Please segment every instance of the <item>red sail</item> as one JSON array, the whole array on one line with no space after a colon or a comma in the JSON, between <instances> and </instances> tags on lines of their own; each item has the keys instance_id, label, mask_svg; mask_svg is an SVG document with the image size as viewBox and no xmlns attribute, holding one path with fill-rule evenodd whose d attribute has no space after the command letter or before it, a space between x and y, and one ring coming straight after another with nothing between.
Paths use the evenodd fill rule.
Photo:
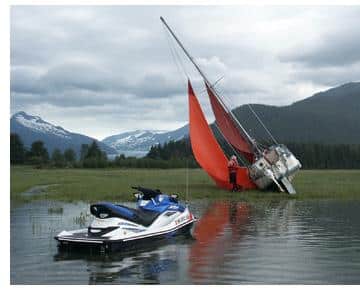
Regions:
<instances>
[{"instance_id":1,"label":"red sail","mask_svg":"<svg viewBox=\"0 0 360 290\"><path fill-rule=\"evenodd\" d=\"M212 132L206 120L199 103L192 88L190 81L188 83L189 110L190 141L195 158L199 164L216 183L220 188L231 189L231 186L229 182L229 177L227 165L228 161ZM254 188L256 187L249 177L247 167L242 167L237 172L237 183L245 189Z\"/></svg>"},{"instance_id":2,"label":"red sail","mask_svg":"<svg viewBox=\"0 0 360 290\"><path fill-rule=\"evenodd\" d=\"M216 119L216 123L222 133L227 140L229 142L239 151L252 163L254 159L253 151L250 146L246 139L241 134L234 121L225 110L224 108L208 86L206 83L207 90L213 111Z\"/></svg>"}]
</instances>

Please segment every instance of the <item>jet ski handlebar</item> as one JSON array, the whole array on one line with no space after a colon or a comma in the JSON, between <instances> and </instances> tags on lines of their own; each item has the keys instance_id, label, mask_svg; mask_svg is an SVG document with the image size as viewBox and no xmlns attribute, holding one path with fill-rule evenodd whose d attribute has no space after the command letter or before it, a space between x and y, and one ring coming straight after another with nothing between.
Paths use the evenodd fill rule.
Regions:
<instances>
[{"instance_id":1,"label":"jet ski handlebar","mask_svg":"<svg viewBox=\"0 0 360 290\"><path fill-rule=\"evenodd\" d=\"M148 199L154 198L158 195L163 194L159 189L155 189L155 190L138 186L136 187L130 187L134 189L135 189L143 194L143 198L150 198Z\"/></svg>"},{"instance_id":2,"label":"jet ski handlebar","mask_svg":"<svg viewBox=\"0 0 360 290\"><path fill-rule=\"evenodd\" d=\"M133 194L137 197L138 200L139 198L139 192L138 194L139 191L141 195L142 193L142 198L146 200L147 199L151 199L156 197L157 195L166 194L160 191L162 190L157 189L153 190L153 189L146 188L138 186L137 187L133 186L130 188L135 189L138 191L138 192ZM175 200L179 199L178 198L178 195L176 194L172 194L169 196Z\"/></svg>"}]
</instances>

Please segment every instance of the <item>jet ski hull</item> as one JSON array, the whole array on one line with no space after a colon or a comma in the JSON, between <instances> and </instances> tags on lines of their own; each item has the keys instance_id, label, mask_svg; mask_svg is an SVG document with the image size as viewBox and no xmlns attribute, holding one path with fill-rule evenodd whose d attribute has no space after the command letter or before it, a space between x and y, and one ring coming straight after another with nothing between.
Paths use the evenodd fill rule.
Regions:
<instances>
[{"instance_id":1,"label":"jet ski hull","mask_svg":"<svg viewBox=\"0 0 360 290\"><path fill-rule=\"evenodd\" d=\"M196 220L193 217L193 219L175 227L171 229L160 231L153 233L146 233L140 234L135 237L120 239L112 239L104 237L90 237L88 234L88 230L86 229L71 232L67 232L70 234L65 234L56 236L55 238L58 242L58 247L61 249L71 249L75 248L88 249L95 249L106 252L135 248L145 243L153 242L161 240L168 240L176 236L183 235L190 236L193 225Z\"/></svg>"}]
</instances>

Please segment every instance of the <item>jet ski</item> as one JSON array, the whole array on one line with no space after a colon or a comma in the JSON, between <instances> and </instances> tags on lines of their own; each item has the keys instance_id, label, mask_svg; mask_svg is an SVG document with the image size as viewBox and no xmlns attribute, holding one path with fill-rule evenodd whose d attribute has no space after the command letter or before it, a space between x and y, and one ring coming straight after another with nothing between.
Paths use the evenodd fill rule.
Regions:
<instances>
[{"instance_id":1,"label":"jet ski","mask_svg":"<svg viewBox=\"0 0 360 290\"><path fill-rule=\"evenodd\" d=\"M122 248L146 241L157 240L174 236L180 234L185 234L189 235L192 227L196 219L189 210L188 206L179 203L177 194L168 195L160 191L141 187L131 187L137 190L134 194L137 200L137 208L131 208L123 205L115 204L108 202L99 202L90 206L90 211L94 218L89 227L84 229L68 231L64 230L54 237L58 242L58 247L82 246L98 247L102 251L109 251Z\"/></svg>"}]
</instances>

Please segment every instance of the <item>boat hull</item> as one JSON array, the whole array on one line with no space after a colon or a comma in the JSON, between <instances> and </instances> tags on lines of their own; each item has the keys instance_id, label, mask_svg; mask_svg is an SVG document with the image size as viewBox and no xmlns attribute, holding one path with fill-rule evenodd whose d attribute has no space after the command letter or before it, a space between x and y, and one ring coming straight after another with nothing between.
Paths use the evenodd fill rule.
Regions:
<instances>
[{"instance_id":1,"label":"boat hull","mask_svg":"<svg viewBox=\"0 0 360 290\"><path fill-rule=\"evenodd\" d=\"M195 221L196 220L192 220L172 229L164 231L160 231L156 233L146 234L146 233L130 239L121 239L113 240L115 239L104 238L100 237L96 238L89 237L86 232L74 234L66 236L56 236L55 238L58 242L58 246L60 250L83 249L93 249L98 250L102 252L108 252L136 248L144 244L148 244L152 242L163 240L169 240L174 237L180 235L191 236L191 230Z\"/></svg>"}]
</instances>

